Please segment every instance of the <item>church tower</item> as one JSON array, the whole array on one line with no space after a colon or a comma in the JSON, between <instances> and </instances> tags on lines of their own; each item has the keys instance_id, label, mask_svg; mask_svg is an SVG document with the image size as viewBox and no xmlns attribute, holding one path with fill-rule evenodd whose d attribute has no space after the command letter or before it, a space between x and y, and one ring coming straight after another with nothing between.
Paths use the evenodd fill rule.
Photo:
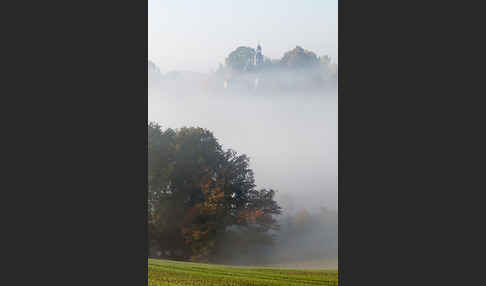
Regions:
<instances>
[{"instance_id":1,"label":"church tower","mask_svg":"<svg viewBox=\"0 0 486 286\"><path fill-rule=\"evenodd\" d=\"M259 65L263 64L263 60L262 49L260 45L261 44L258 44L255 57L255 65L257 66L261 66Z\"/></svg>"}]
</instances>

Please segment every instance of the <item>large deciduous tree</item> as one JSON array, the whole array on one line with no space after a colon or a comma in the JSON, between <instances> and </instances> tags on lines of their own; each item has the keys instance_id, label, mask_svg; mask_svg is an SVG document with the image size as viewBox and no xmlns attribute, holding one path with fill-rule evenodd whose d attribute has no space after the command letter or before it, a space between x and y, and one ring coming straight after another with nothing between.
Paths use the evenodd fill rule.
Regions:
<instances>
[{"instance_id":1,"label":"large deciduous tree","mask_svg":"<svg viewBox=\"0 0 486 286\"><path fill-rule=\"evenodd\" d=\"M259 233L264 236L269 230L278 228L274 216L280 213L280 208L274 200L275 190L255 190L253 173L249 166L249 158L245 155L240 155L232 150L223 150L211 132L201 128L182 128L178 130L168 129L164 131L159 125L151 123L148 126L148 217L150 245L171 258L202 260L208 260L215 256L222 240L227 239L230 228L238 228L241 233Z\"/></svg>"}]
</instances>

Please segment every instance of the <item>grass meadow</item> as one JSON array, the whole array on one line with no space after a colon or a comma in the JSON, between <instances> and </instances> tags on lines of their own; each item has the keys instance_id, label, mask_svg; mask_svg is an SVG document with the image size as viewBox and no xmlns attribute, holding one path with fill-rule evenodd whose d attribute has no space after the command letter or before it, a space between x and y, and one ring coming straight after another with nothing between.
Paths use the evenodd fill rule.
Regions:
<instances>
[{"instance_id":1,"label":"grass meadow","mask_svg":"<svg viewBox=\"0 0 486 286\"><path fill-rule=\"evenodd\" d=\"M183 262L153 259L148 259L148 286L211 286L258 286L273 285L278 286L321 285L338 286L338 277L337 270L308 270L284 269L261 267L241 267L203 264L187 262Z\"/></svg>"}]
</instances>

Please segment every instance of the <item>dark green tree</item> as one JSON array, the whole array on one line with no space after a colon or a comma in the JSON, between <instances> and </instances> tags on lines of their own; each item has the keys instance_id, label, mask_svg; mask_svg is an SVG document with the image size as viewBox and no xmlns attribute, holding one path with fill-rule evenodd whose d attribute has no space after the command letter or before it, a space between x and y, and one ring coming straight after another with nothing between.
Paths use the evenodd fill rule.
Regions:
<instances>
[{"instance_id":1,"label":"dark green tree","mask_svg":"<svg viewBox=\"0 0 486 286\"><path fill-rule=\"evenodd\" d=\"M274 216L280 213L280 208L274 200L275 190L256 190L252 171L249 167L249 158L245 155L239 155L233 150L224 150L210 131L200 128L182 128L176 131L169 129L163 131L159 125L151 123L148 127L149 144L148 148L149 164L148 192L149 218L149 238L151 245L172 258L187 259L191 258L199 261L211 259L231 227L238 227L243 232L257 232L263 235L270 230L278 228Z\"/></svg>"}]
</instances>

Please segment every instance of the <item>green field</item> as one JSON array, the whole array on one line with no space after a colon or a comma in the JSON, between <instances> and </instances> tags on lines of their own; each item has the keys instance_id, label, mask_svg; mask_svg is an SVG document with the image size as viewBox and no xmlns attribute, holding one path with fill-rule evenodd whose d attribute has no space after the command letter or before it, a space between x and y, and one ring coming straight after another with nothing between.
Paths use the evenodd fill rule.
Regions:
<instances>
[{"instance_id":1,"label":"green field","mask_svg":"<svg viewBox=\"0 0 486 286\"><path fill-rule=\"evenodd\" d=\"M148 286L165 286L169 285L192 286L250 286L279 285L283 286L298 285L322 285L337 286L337 270L302 270L282 269L259 267L239 267L203 264L196 263L149 259L148 262Z\"/></svg>"}]
</instances>

